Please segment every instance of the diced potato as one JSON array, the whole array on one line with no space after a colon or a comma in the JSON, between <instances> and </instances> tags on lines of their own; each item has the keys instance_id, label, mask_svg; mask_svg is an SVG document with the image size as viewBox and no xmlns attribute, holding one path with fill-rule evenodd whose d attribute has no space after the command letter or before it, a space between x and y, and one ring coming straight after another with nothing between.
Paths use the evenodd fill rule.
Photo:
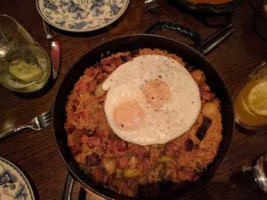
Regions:
<instances>
[{"instance_id":1,"label":"diced potato","mask_svg":"<svg viewBox=\"0 0 267 200\"><path fill-rule=\"evenodd\" d=\"M171 157L167 156L162 156L160 161L163 162L167 162L171 161Z\"/></svg>"},{"instance_id":2,"label":"diced potato","mask_svg":"<svg viewBox=\"0 0 267 200\"><path fill-rule=\"evenodd\" d=\"M200 70L196 69L198 70L193 70L195 71L191 72L191 75L196 83L199 85L204 82L205 82L205 77L204 73Z\"/></svg>"},{"instance_id":3,"label":"diced potato","mask_svg":"<svg viewBox=\"0 0 267 200\"><path fill-rule=\"evenodd\" d=\"M218 102L214 101L216 102L212 102L204 104L203 108L202 109L202 113L203 113L205 117L211 118L211 119L217 116L219 111L218 106L219 108Z\"/></svg>"},{"instance_id":4,"label":"diced potato","mask_svg":"<svg viewBox=\"0 0 267 200\"><path fill-rule=\"evenodd\" d=\"M103 161L103 165L107 173L110 175L114 173L116 171L117 163L115 159L116 158L104 158Z\"/></svg>"},{"instance_id":5,"label":"diced potato","mask_svg":"<svg viewBox=\"0 0 267 200\"><path fill-rule=\"evenodd\" d=\"M137 161L135 156L132 156L129 161L131 167L134 168L136 167Z\"/></svg>"},{"instance_id":6,"label":"diced potato","mask_svg":"<svg viewBox=\"0 0 267 200\"><path fill-rule=\"evenodd\" d=\"M116 176L120 178L124 177L123 176L123 170L121 169L116 169Z\"/></svg>"},{"instance_id":7,"label":"diced potato","mask_svg":"<svg viewBox=\"0 0 267 200\"><path fill-rule=\"evenodd\" d=\"M96 97L100 97L104 96L105 92L102 88L102 84L98 85L95 91L95 93Z\"/></svg>"},{"instance_id":8,"label":"diced potato","mask_svg":"<svg viewBox=\"0 0 267 200\"><path fill-rule=\"evenodd\" d=\"M124 176L128 178L132 178L140 175L141 174L139 169L128 169L124 170Z\"/></svg>"}]
</instances>

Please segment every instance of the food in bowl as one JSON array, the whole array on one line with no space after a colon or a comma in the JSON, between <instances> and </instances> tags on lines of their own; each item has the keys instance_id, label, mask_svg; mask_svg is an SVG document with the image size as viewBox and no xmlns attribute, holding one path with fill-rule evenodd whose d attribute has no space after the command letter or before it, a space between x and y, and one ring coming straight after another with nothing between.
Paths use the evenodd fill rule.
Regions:
<instances>
[{"instance_id":1,"label":"food in bowl","mask_svg":"<svg viewBox=\"0 0 267 200\"><path fill-rule=\"evenodd\" d=\"M179 56L158 49L141 49L136 51L116 53L87 68L74 87L68 98L66 109L66 120L65 127L68 139L68 144L75 159L85 173L89 175L94 181L107 187L117 193L129 196L139 196L148 186L156 188L160 182L165 181L180 183L196 181L209 164L213 161L217 153L222 137L222 118L220 110L220 102L207 84L203 72L183 62Z\"/></svg>"}]
</instances>

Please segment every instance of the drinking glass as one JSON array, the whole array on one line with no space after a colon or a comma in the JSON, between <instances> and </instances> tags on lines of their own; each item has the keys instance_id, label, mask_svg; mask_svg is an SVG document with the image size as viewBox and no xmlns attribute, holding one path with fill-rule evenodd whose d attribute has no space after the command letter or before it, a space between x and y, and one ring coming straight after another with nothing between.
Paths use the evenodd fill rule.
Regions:
<instances>
[{"instance_id":1,"label":"drinking glass","mask_svg":"<svg viewBox=\"0 0 267 200\"><path fill-rule=\"evenodd\" d=\"M256 31L263 39L267 40L267 0L249 0L248 2L254 11L254 26L256 30Z\"/></svg>"},{"instance_id":2,"label":"drinking glass","mask_svg":"<svg viewBox=\"0 0 267 200\"><path fill-rule=\"evenodd\" d=\"M240 125L242 128L249 129L253 130L265 128L267 127L267 64L264 62L256 68L250 75L247 80L243 85L241 89L235 94L234 99L234 103L235 117L236 123Z\"/></svg>"},{"instance_id":3,"label":"drinking glass","mask_svg":"<svg viewBox=\"0 0 267 200\"><path fill-rule=\"evenodd\" d=\"M18 92L25 93L34 92L40 90L47 82L51 72L51 67L50 60L48 56L44 50L40 47L38 43L34 41L27 31L12 17L5 15L0 15L0 83L5 87L13 91Z\"/></svg>"},{"instance_id":4,"label":"drinking glass","mask_svg":"<svg viewBox=\"0 0 267 200\"><path fill-rule=\"evenodd\" d=\"M245 179L249 181L248 185L252 184L254 183L250 181L254 181L266 194L267 192L267 153L266 153L259 158L258 158L256 162L249 166L243 166L242 169L243 174Z\"/></svg>"}]
</instances>

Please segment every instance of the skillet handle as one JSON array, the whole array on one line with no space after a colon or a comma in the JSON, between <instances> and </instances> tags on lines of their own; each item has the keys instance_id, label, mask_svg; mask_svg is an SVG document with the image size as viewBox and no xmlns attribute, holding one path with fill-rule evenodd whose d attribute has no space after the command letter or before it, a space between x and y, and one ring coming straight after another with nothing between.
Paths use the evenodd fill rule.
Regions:
<instances>
[{"instance_id":1,"label":"skillet handle","mask_svg":"<svg viewBox=\"0 0 267 200\"><path fill-rule=\"evenodd\" d=\"M232 14L227 14L220 16L224 18L225 19L221 22L217 23L212 22L212 20L208 20L213 18L211 17L201 17L199 18L202 23L206 26L210 28L222 28L226 26L231 23L232 19Z\"/></svg>"},{"instance_id":2,"label":"skillet handle","mask_svg":"<svg viewBox=\"0 0 267 200\"><path fill-rule=\"evenodd\" d=\"M153 25L147 30L146 29L145 33L153 34L156 30L163 29L161 28L172 30L177 32L190 39L194 42L194 47L198 50L200 51L201 47L201 39L200 35L196 32L188 28L178 24L171 22L161 21L159 21Z\"/></svg>"},{"instance_id":3,"label":"skillet handle","mask_svg":"<svg viewBox=\"0 0 267 200\"><path fill-rule=\"evenodd\" d=\"M194 45L195 49L204 55L206 55L234 32L232 24L228 24L228 25L220 29L216 32L213 34L209 36L204 40L203 41L198 33L190 29L172 22L168 22L162 21L164 22L158 22L150 27L145 33L149 33L151 34L158 30L162 28L166 28L171 30L176 31L189 38L194 41Z\"/></svg>"},{"instance_id":4,"label":"skillet handle","mask_svg":"<svg viewBox=\"0 0 267 200\"><path fill-rule=\"evenodd\" d=\"M68 173L65 183L63 196L62 200L71 200L71 196L73 187L74 179L70 173Z\"/></svg>"},{"instance_id":5,"label":"skillet handle","mask_svg":"<svg viewBox=\"0 0 267 200\"><path fill-rule=\"evenodd\" d=\"M202 41L201 46L201 53L204 55L208 54L211 51L217 46L234 32L233 26L234 25L230 24L226 26L213 34L209 36L204 40Z\"/></svg>"}]
</instances>

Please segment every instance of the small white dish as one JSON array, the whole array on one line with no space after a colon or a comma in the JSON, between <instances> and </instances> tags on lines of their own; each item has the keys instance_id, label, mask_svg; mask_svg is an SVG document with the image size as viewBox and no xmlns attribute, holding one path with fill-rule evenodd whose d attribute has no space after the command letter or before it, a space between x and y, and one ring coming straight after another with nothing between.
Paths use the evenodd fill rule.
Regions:
<instances>
[{"instance_id":1,"label":"small white dish","mask_svg":"<svg viewBox=\"0 0 267 200\"><path fill-rule=\"evenodd\" d=\"M9 161L1 157L0 158L0 199L7 200L35 200L34 194L29 182L26 177L23 173L19 168Z\"/></svg>"},{"instance_id":2,"label":"small white dish","mask_svg":"<svg viewBox=\"0 0 267 200\"><path fill-rule=\"evenodd\" d=\"M74 32L88 32L100 29L105 27L111 24L120 18L124 13L129 5L130 0L36 0L36 5L39 13L43 19L51 25L57 28L65 31Z\"/></svg>"}]
</instances>

